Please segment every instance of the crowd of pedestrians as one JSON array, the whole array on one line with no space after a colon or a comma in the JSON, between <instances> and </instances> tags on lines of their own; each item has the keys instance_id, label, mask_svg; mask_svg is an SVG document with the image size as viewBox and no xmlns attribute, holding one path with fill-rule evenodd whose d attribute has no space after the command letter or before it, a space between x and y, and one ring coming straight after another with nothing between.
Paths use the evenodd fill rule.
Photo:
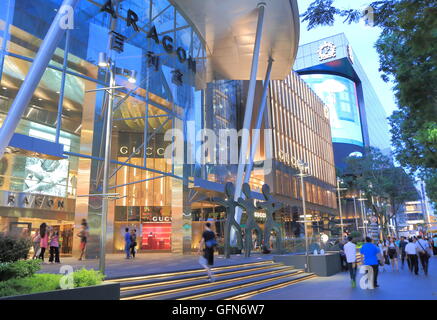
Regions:
<instances>
[{"instance_id":1,"label":"crowd of pedestrians","mask_svg":"<svg viewBox=\"0 0 437 320\"><path fill-rule=\"evenodd\" d=\"M437 253L437 235L432 239L421 236L412 237L407 240L405 236L398 239L394 237L387 237L387 239L381 240L374 244L371 238L367 237L359 252L363 257L363 265L370 266L373 271L373 285L375 288L379 287L378 281L378 277L381 272L387 271L386 266L391 266L391 272L399 272L401 268L403 271L406 261L410 272L418 276L420 265L424 275L427 276L430 257ZM350 274L351 282L352 287L356 287L357 265L357 247L351 236L340 245L340 251L342 262L345 261Z\"/></svg>"},{"instance_id":2,"label":"crowd of pedestrians","mask_svg":"<svg viewBox=\"0 0 437 320\"><path fill-rule=\"evenodd\" d=\"M60 249L61 245L59 231L50 226L43 222L35 233L32 238L33 250L34 253L32 259L40 259L45 264L45 255L47 251L49 254L49 263L60 263ZM85 253L87 241L89 234L89 230L87 221L83 218L81 225L81 231L77 235L81 241L80 248L81 252L79 260L82 260Z\"/></svg>"}]
</instances>

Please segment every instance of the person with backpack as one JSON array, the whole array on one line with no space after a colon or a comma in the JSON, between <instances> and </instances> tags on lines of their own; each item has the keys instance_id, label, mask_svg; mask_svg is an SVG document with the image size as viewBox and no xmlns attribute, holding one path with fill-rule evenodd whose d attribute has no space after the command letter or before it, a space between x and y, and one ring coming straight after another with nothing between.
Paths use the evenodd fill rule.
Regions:
<instances>
[{"instance_id":1,"label":"person with backpack","mask_svg":"<svg viewBox=\"0 0 437 320\"><path fill-rule=\"evenodd\" d=\"M205 230L202 235L202 238L199 244L199 249L198 253L201 254L202 247L204 247L203 252L204 252L203 257L200 258L200 262L207 271L208 275L209 282L214 282L215 280L211 268L214 264L214 250L217 245L216 237L215 233L211 229L211 225L209 222L205 224Z\"/></svg>"}]
</instances>

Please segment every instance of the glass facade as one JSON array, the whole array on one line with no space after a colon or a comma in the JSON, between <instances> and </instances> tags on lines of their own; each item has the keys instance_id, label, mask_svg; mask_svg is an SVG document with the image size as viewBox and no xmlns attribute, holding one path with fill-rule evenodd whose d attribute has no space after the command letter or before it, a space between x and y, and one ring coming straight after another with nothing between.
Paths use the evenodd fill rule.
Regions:
<instances>
[{"instance_id":1,"label":"glass facade","mask_svg":"<svg viewBox=\"0 0 437 320\"><path fill-rule=\"evenodd\" d=\"M301 160L309 165L307 173L308 177L304 177L304 189L307 205L307 214L311 215L312 225L309 229L310 236L319 236L322 232L331 234L333 217L337 207L334 187L336 180L329 114L329 110L322 101L296 73L292 72L284 81L272 81L270 87L270 110L272 126L274 164L272 173L265 179L271 182L276 197L286 205L281 214L285 233L288 239L302 236L303 232L302 215L302 193L297 161Z\"/></svg>"},{"instance_id":2,"label":"glass facade","mask_svg":"<svg viewBox=\"0 0 437 320\"><path fill-rule=\"evenodd\" d=\"M61 233L61 252L69 255L78 253L80 239L74 236L85 218L90 225L90 236L87 247L87 258L98 257L101 228L103 163L105 147L105 117L110 96L106 90L110 81L109 69L99 65L100 53L106 53L116 68L111 148L110 191L115 197L109 202L106 246L109 253L124 250L123 236L125 227L137 229L139 251L189 253L197 247L205 220L214 219L213 229L222 236L226 210L210 202L210 196L219 193L225 183L236 181L239 143L238 138L229 142L229 149L234 142L235 152L226 154L226 163L220 163L221 151L228 149L228 145L217 139L207 151L204 143L209 137L196 138L202 129L214 134L223 131L230 134L241 129L247 92L247 81L222 80L205 83L206 51L202 40L193 27L168 0L122 0L114 11L117 18L102 10L105 1L81 0L74 12L74 28L67 31L57 48L15 132L40 141L48 141L64 146L64 157L56 157L11 147L0 161L0 232L34 233L43 221ZM291 155L310 162L313 179L308 179L305 187L315 219L321 219L334 207L327 186L333 184L332 147L328 121L322 104L303 82L292 75L283 82L272 82L270 115L266 117L262 129L274 128L272 135L262 132L250 181L253 191L259 192L264 183L268 183L285 202L291 199L292 205L275 219L285 227L290 214L298 221L299 191L294 169L287 160ZM13 101L61 4L62 0L38 0L32 1L4 0L6 10L0 9L0 126L6 117ZM130 10L138 15L137 30L125 20ZM180 133L184 139L168 154L168 148ZM214 186L209 189L197 188L196 179L203 180ZM257 106L263 83L257 82ZM262 226L266 218L260 212L256 218ZM136 73L136 82L132 84L126 76ZM177 158L179 148L184 152L184 162ZM110 42L116 36L123 44ZM203 153L206 159L197 156Z\"/></svg>"},{"instance_id":3,"label":"glass facade","mask_svg":"<svg viewBox=\"0 0 437 320\"><path fill-rule=\"evenodd\" d=\"M101 194L103 168L105 113L109 96L101 89L109 85L109 70L98 66L100 52L105 52L119 69L136 71L136 84L131 83L122 75L116 75L117 90L115 100L112 148L111 191L119 194L119 199L110 202L108 232L108 249L120 249L121 230L126 226L136 227L139 236L154 234L153 241L144 236L139 249L183 251L185 242L192 240L184 234L191 231L191 225L183 219L184 202L183 195L187 184L182 181L196 166L186 168L163 158L164 150L170 142L164 140L166 130L185 130L185 123L203 117L203 93L201 89L204 85L205 49L196 31L167 0L123 0L116 9L116 20L107 12L102 12L104 1L80 1L74 13L74 29L68 30L58 47L16 131L27 136L62 144L66 155L66 159L52 159L42 155L26 154L23 150L8 153L0 162L0 190L2 198L44 199L44 203L61 199L65 206L44 208L34 201L23 205L5 199L0 206L0 232L7 231L16 223L28 223L28 233L36 230L43 221L53 227L70 233L63 243L65 253L76 250L79 244L71 235L72 230L79 227L82 219L88 219L91 234L88 252L90 257L97 255L99 239L102 198L92 194ZM62 0L45 0L25 1L5 0L0 11L0 126L3 121L61 4ZM107 50L111 30L125 37L123 51ZM137 30L125 23L129 9L138 15ZM154 27L158 41L147 35Z\"/></svg>"}]
</instances>

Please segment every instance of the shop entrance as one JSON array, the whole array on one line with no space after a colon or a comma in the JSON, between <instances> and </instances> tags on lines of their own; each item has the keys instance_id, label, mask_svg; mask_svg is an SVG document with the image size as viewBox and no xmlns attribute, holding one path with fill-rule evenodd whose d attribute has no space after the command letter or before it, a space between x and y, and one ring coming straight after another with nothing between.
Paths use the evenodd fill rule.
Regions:
<instances>
[{"instance_id":1,"label":"shop entrance","mask_svg":"<svg viewBox=\"0 0 437 320\"><path fill-rule=\"evenodd\" d=\"M54 220L31 218L22 218L8 217L3 219L8 221L6 230L9 236L33 239L33 238L39 230L41 224L46 223L50 231L55 232L59 232L60 248L60 252L61 256L67 257L72 255L73 240L74 234L74 224L72 221ZM33 249L31 248L30 254L33 254Z\"/></svg>"}]
</instances>

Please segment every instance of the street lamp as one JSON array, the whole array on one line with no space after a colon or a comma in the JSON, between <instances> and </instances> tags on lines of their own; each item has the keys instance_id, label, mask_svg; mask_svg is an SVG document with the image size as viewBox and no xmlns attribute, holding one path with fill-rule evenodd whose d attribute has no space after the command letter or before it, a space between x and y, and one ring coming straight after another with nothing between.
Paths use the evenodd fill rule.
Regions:
<instances>
[{"instance_id":1,"label":"street lamp","mask_svg":"<svg viewBox=\"0 0 437 320\"><path fill-rule=\"evenodd\" d=\"M360 207L362 220L363 226L362 226L365 236L367 235L366 221L365 217L364 212L363 202L367 200L366 198L363 198L362 193L360 190L360 198L356 199L359 201L360 201Z\"/></svg>"},{"instance_id":2,"label":"street lamp","mask_svg":"<svg viewBox=\"0 0 437 320\"><path fill-rule=\"evenodd\" d=\"M340 191L345 190L347 190L347 188L340 188L340 183L343 183L342 178L341 180L338 176L337 179L337 188L336 188L338 195L339 209L340 217L341 235L341 240L343 240L344 230L343 218L342 214L341 197Z\"/></svg>"},{"instance_id":3,"label":"street lamp","mask_svg":"<svg viewBox=\"0 0 437 320\"><path fill-rule=\"evenodd\" d=\"M356 204L356 197L354 194L353 198L354 208L354 215L356 227L357 232L359 228L358 223L357 211Z\"/></svg>"},{"instance_id":4,"label":"street lamp","mask_svg":"<svg viewBox=\"0 0 437 320\"><path fill-rule=\"evenodd\" d=\"M300 173L296 176L300 176L301 186L302 199L303 213L303 217L305 239L305 243L306 265L306 272L310 272L309 257L309 249L308 236L307 223L312 222L307 220L306 209L305 191L304 184L304 177L307 177L311 175L304 173L308 170L309 166L309 165L301 160L297 160L297 165Z\"/></svg>"},{"instance_id":5,"label":"street lamp","mask_svg":"<svg viewBox=\"0 0 437 320\"><path fill-rule=\"evenodd\" d=\"M116 86L115 79L116 74L128 78L128 81L132 83L136 82L136 71L121 68L117 68L114 61L103 52L99 53L99 54L99 59L98 63L99 67L109 69L110 77L109 87L104 89L109 93L108 106L106 113L106 125L105 144L104 167L104 171L102 193L102 209L101 226L100 249L99 269L104 275L105 271L106 238L107 228L107 220L109 204L109 200L114 197L109 192L110 167L111 153L112 128L114 99Z\"/></svg>"}]
</instances>

